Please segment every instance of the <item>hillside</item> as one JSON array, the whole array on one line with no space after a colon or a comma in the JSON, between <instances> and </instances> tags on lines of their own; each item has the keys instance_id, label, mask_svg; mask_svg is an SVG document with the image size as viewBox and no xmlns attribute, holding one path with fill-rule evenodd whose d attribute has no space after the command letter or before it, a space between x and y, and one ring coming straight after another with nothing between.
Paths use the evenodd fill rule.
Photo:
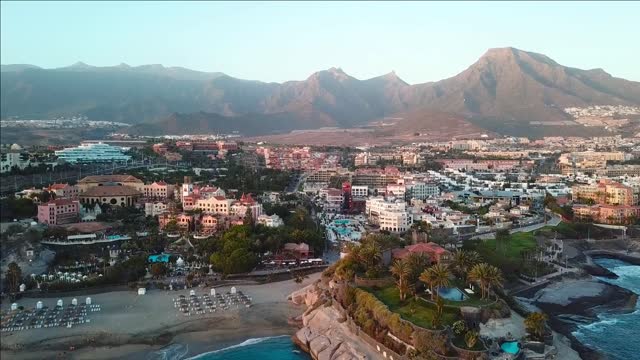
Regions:
<instances>
[{"instance_id":1,"label":"hillside","mask_svg":"<svg viewBox=\"0 0 640 360\"><path fill-rule=\"evenodd\" d=\"M336 68L316 72L304 80L286 82L281 84L242 80L220 73L211 73L161 65L96 67L80 63L57 69L42 69L29 65L2 65L0 117L38 118L82 114L96 120L111 120L144 125L130 130L171 128L172 121L207 117L206 124L215 124L214 128L229 128L223 124L227 116L248 126L238 130L251 134L335 126L344 128L360 126L376 120L407 115L411 119L402 123L402 132L419 132L461 125L457 122L439 123L433 120L443 116L416 116L420 113L445 114L471 122L475 128L511 134L577 133L594 134L598 132L580 125L566 124L554 126L570 119L563 109L567 107L583 107L591 105L627 105L640 106L640 83L613 77L600 69L582 70L561 65L544 55L511 48L489 49L477 62L456 76L433 83L409 85L393 73L361 81Z\"/></svg>"}]
</instances>

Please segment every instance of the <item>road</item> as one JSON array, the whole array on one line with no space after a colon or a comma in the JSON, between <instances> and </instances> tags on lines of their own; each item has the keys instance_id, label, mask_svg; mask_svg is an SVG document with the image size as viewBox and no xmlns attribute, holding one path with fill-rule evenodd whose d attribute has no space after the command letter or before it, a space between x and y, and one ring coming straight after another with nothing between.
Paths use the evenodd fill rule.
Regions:
<instances>
[{"instance_id":1,"label":"road","mask_svg":"<svg viewBox=\"0 0 640 360\"><path fill-rule=\"evenodd\" d=\"M537 230L542 228L546 226L551 226L553 227L559 225L561 221L561 218L554 214L550 214L552 218L545 223L544 221L534 224L528 225L523 227L515 228L509 230L510 234L521 232L529 232ZM483 240L495 238L495 232L489 232L491 233L486 233L472 237L472 239L483 239Z\"/></svg>"},{"instance_id":2,"label":"road","mask_svg":"<svg viewBox=\"0 0 640 360\"><path fill-rule=\"evenodd\" d=\"M301 183L302 183L306 180L307 174L303 173L298 175L297 180L295 183L290 183L287 187L285 191L290 194L291 193L295 193L299 187Z\"/></svg>"}]
</instances>

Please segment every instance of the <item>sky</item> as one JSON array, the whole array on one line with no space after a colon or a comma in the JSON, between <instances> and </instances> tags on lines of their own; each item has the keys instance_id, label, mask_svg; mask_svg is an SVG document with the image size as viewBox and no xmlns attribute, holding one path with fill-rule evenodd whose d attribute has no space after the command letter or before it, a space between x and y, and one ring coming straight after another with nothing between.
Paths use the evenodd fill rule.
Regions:
<instances>
[{"instance_id":1,"label":"sky","mask_svg":"<svg viewBox=\"0 0 640 360\"><path fill-rule=\"evenodd\" d=\"M67 66L79 61L96 66L160 64L204 71L220 71L238 78L275 82L305 79L315 71L337 67L360 80L395 71L402 79L412 84L440 80L462 72L490 48L510 46L547 55L561 64L584 69L601 68L616 76L640 82L640 28L637 24L640 14L640 2L456 2L303 2L128 2L13 2L1 1L0 6L0 59L2 64L28 63L47 68Z\"/></svg>"}]
</instances>

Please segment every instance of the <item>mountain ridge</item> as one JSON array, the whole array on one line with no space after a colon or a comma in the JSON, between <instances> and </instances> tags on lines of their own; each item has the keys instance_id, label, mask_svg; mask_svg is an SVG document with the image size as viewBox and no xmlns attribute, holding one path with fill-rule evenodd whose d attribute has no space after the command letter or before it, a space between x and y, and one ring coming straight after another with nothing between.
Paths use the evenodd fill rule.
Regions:
<instances>
[{"instance_id":1,"label":"mountain ridge","mask_svg":"<svg viewBox=\"0 0 640 360\"><path fill-rule=\"evenodd\" d=\"M614 77L601 69L582 70L561 65L546 55L507 47L488 49L478 60L456 75L439 81L410 85L392 72L368 79L360 80L335 67L315 72L303 80L274 83L240 79L221 73L208 73L177 67L165 67L161 65L94 67L84 64L58 69L42 69L22 66L16 71L6 71L3 64L1 116L53 116L82 113L93 119L121 121L131 123L160 123L190 118L185 114L194 113L199 120L209 116L215 125L223 121L211 114L218 114L224 117L242 119L256 129L266 132L325 127L355 127L396 114L409 113L448 113L464 117L478 127L498 132L503 125L526 132L529 123L569 120L563 109L570 106L609 105L627 105L640 106L640 83ZM249 118L275 122L272 130L268 125L257 125Z\"/></svg>"}]
</instances>

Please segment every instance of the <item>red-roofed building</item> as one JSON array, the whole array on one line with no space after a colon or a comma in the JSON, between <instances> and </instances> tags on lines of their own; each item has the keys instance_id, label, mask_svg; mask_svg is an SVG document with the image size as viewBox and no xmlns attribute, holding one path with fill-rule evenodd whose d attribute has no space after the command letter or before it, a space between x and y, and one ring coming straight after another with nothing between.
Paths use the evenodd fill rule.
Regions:
<instances>
[{"instance_id":1,"label":"red-roofed building","mask_svg":"<svg viewBox=\"0 0 640 360\"><path fill-rule=\"evenodd\" d=\"M406 246L403 248L394 249L392 252L395 259L403 259L407 257L413 253L422 254L430 258L432 263L446 263L450 261L451 257L451 253L442 247L435 243L429 242L427 243L420 243Z\"/></svg>"},{"instance_id":2,"label":"red-roofed building","mask_svg":"<svg viewBox=\"0 0 640 360\"><path fill-rule=\"evenodd\" d=\"M76 186L65 183L64 184L56 183L49 186L48 190L54 193L56 198L77 198L81 190Z\"/></svg>"},{"instance_id":3,"label":"red-roofed building","mask_svg":"<svg viewBox=\"0 0 640 360\"><path fill-rule=\"evenodd\" d=\"M303 259L307 259L314 254L313 253L308 244L304 243L297 244L295 243L286 243L283 248L283 252L292 254L294 256L299 260Z\"/></svg>"},{"instance_id":4,"label":"red-roofed building","mask_svg":"<svg viewBox=\"0 0 640 360\"><path fill-rule=\"evenodd\" d=\"M64 199L55 199L57 200L52 200L45 204L38 205L38 222L50 225L59 225L77 222L79 217L80 207L80 203L78 200Z\"/></svg>"}]
</instances>

